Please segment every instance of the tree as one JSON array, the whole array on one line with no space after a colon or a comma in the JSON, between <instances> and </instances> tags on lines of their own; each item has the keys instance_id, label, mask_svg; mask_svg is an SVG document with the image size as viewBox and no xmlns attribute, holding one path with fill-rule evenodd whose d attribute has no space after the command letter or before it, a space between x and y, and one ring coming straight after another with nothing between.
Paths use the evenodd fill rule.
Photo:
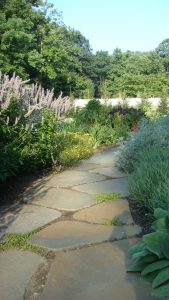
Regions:
<instances>
[{"instance_id":1,"label":"tree","mask_svg":"<svg viewBox=\"0 0 169 300\"><path fill-rule=\"evenodd\" d=\"M162 41L156 49L156 51L163 60L166 71L169 72L169 39L166 39Z\"/></svg>"}]
</instances>

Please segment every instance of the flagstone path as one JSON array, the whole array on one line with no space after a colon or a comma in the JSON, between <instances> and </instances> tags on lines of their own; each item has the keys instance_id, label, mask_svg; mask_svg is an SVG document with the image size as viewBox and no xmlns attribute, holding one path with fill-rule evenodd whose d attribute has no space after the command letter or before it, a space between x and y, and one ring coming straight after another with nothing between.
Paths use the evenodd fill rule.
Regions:
<instances>
[{"instance_id":1,"label":"flagstone path","mask_svg":"<svg viewBox=\"0 0 169 300\"><path fill-rule=\"evenodd\" d=\"M35 181L23 194L23 204L18 206L14 211L6 210L0 220L0 235L2 239L5 233L13 233L22 234L36 230L27 241L33 244L44 247L44 257L29 251L16 250L11 249L0 252L0 299L7 300L34 300L104 300L152 300L157 299L151 296L151 289L149 285L139 280L138 276L134 274L127 274L126 269L131 261L127 251L129 246L137 242L141 228L134 224L129 208L127 198L129 194L126 175L118 170L115 165L118 148L111 148L94 154L90 159L80 162L78 166L58 174L54 174ZM96 193L120 193L119 199L98 203L96 199Z\"/></svg>"}]
</instances>

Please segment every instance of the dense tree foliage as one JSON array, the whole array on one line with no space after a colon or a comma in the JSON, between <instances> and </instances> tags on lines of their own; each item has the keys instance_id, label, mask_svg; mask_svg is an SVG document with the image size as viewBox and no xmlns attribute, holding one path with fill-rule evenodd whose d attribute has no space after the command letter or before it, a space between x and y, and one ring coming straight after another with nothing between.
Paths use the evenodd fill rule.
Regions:
<instances>
[{"instance_id":1,"label":"dense tree foliage","mask_svg":"<svg viewBox=\"0 0 169 300\"><path fill-rule=\"evenodd\" d=\"M25 79L29 78L33 82L39 81L45 88L54 88L56 95L62 90L64 94L71 95L75 97L88 98L99 97L103 98L114 97L140 96L144 98L147 96L160 96L164 89L168 94L169 80L168 74L169 70L169 38L159 44L155 51L145 52L133 52L129 51L123 52L119 49L115 49L111 55L105 51L99 51L93 55L89 42L80 32L65 26L59 12L53 9L52 5L47 3L42 0L3 0L0 4L0 70L4 73L12 74L13 72Z\"/></svg>"}]
</instances>

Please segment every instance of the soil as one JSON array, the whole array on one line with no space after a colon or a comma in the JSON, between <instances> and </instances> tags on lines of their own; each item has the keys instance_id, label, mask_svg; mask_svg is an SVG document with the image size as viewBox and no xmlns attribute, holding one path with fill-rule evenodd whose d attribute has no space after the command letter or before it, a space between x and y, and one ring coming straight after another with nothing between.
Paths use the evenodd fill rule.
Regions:
<instances>
[{"instance_id":1,"label":"soil","mask_svg":"<svg viewBox=\"0 0 169 300\"><path fill-rule=\"evenodd\" d=\"M151 228L153 220L151 216L146 212L142 210L139 209L141 208L136 207L131 198L129 196L128 200L129 202L129 206L130 208L131 214L135 223L140 226L142 230L140 234L140 237L151 232L152 232L152 228Z\"/></svg>"}]
</instances>

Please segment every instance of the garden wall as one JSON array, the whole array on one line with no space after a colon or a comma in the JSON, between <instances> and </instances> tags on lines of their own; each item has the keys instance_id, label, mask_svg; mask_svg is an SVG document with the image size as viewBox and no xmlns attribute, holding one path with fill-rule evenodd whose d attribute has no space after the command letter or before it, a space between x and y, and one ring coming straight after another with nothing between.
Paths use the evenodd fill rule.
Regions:
<instances>
[{"instance_id":1,"label":"garden wall","mask_svg":"<svg viewBox=\"0 0 169 300\"><path fill-rule=\"evenodd\" d=\"M97 99L102 103L100 104L105 104L109 105L110 104L114 106L115 105L124 103L124 101L128 103L129 106L137 106L140 102L141 104L142 98L128 98L124 100L120 98L114 98L112 99ZM90 99L75 99L75 104L74 102L75 107L83 107L87 104ZM160 98L148 98L148 100L154 107L158 106L160 102Z\"/></svg>"}]
</instances>

